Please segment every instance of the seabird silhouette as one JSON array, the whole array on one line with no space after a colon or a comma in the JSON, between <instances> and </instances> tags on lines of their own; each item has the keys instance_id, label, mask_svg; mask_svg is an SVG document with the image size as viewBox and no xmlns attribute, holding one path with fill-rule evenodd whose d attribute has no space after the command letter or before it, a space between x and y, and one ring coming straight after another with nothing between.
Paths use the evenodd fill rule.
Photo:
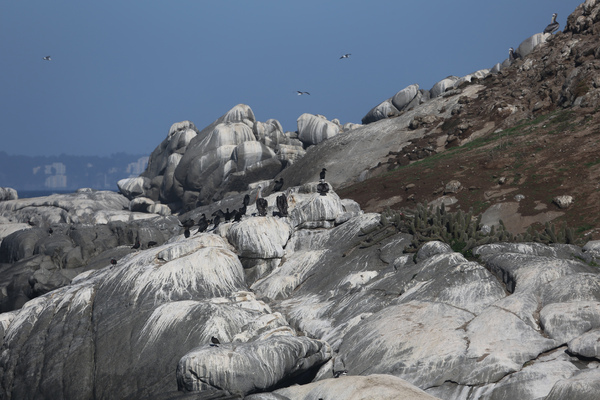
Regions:
<instances>
[{"instance_id":1,"label":"seabird silhouette","mask_svg":"<svg viewBox=\"0 0 600 400\"><path fill-rule=\"evenodd\" d=\"M247 194L244 196L243 203L244 206L248 206L250 202L250 198L249 194Z\"/></svg>"},{"instance_id":2,"label":"seabird silhouette","mask_svg":"<svg viewBox=\"0 0 600 400\"><path fill-rule=\"evenodd\" d=\"M230 221L234 214L233 210L231 213L229 210L229 208L226 208L226 212L224 213L224 217L225 221Z\"/></svg>"},{"instance_id":3,"label":"seabird silhouette","mask_svg":"<svg viewBox=\"0 0 600 400\"><path fill-rule=\"evenodd\" d=\"M326 196L328 191L329 191L329 186L326 182L322 181L317 186L317 192L322 196Z\"/></svg>"},{"instance_id":4,"label":"seabird silhouette","mask_svg":"<svg viewBox=\"0 0 600 400\"><path fill-rule=\"evenodd\" d=\"M211 338L211 342L210 346L217 347L220 343L219 339L215 338L217 337L212 336Z\"/></svg>"},{"instance_id":5,"label":"seabird silhouette","mask_svg":"<svg viewBox=\"0 0 600 400\"><path fill-rule=\"evenodd\" d=\"M50 235L54 234L53 233L53 230L50 226L48 229L49 236Z\"/></svg>"},{"instance_id":6,"label":"seabird silhouette","mask_svg":"<svg viewBox=\"0 0 600 400\"><path fill-rule=\"evenodd\" d=\"M275 184L273 188L273 192L277 192L281 190L283 186L284 182L283 178L278 179L280 180L275 180Z\"/></svg>"},{"instance_id":7,"label":"seabird silhouette","mask_svg":"<svg viewBox=\"0 0 600 400\"><path fill-rule=\"evenodd\" d=\"M543 33L549 33L551 34L558 30L560 24L557 21L556 23L557 13L554 13L552 16L552 22L544 29Z\"/></svg>"},{"instance_id":8,"label":"seabird silhouette","mask_svg":"<svg viewBox=\"0 0 600 400\"><path fill-rule=\"evenodd\" d=\"M110 261L110 262L112 265L116 265L117 264L117 260L114 258L113 257Z\"/></svg>"},{"instance_id":9,"label":"seabird silhouette","mask_svg":"<svg viewBox=\"0 0 600 400\"><path fill-rule=\"evenodd\" d=\"M348 53L343 55L339 58L341 59L348 58L350 57L351 53Z\"/></svg>"},{"instance_id":10,"label":"seabird silhouette","mask_svg":"<svg viewBox=\"0 0 600 400\"><path fill-rule=\"evenodd\" d=\"M221 221L221 216L217 214L213 219L213 222L214 226L212 230L213 231L217 228Z\"/></svg>"},{"instance_id":11,"label":"seabird silhouette","mask_svg":"<svg viewBox=\"0 0 600 400\"><path fill-rule=\"evenodd\" d=\"M310 95L310 94L309 92L297 91L297 94L300 96L305 94Z\"/></svg>"},{"instance_id":12,"label":"seabird silhouette","mask_svg":"<svg viewBox=\"0 0 600 400\"><path fill-rule=\"evenodd\" d=\"M261 197L262 195L262 186L258 186L258 190L256 199L256 203L257 211L259 216L266 216L267 214L267 210L268 204L267 200Z\"/></svg>"},{"instance_id":13,"label":"seabird silhouette","mask_svg":"<svg viewBox=\"0 0 600 400\"><path fill-rule=\"evenodd\" d=\"M136 249L136 250L140 248L141 244L139 238L136 238L135 244L130 248L135 249Z\"/></svg>"},{"instance_id":14,"label":"seabird silhouette","mask_svg":"<svg viewBox=\"0 0 600 400\"><path fill-rule=\"evenodd\" d=\"M195 233L200 233L206 231L206 230L208 227L209 223L204 213L203 213L199 221L198 222L198 231Z\"/></svg>"},{"instance_id":15,"label":"seabird silhouette","mask_svg":"<svg viewBox=\"0 0 600 400\"><path fill-rule=\"evenodd\" d=\"M42 58L44 59L43 60L47 61L51 61L51 56L46 56Z\"/></svg>"},{"instance_id":16,"label":"seabird silhouette","mask_svg":"<svg viewBox=\"0 0 600 400\"><path fill-rule=\"evenodd\" d=\"M190 236L190 232L189 228L186 227L184 231L184 234L185 238L189 238Z\"/></svg>"},{"instance_id":17,"label":"seabird silhouette","mask_svg":"<svg viewBox=\"0 0 600 400\"><path fill-rule=\"evenodd\" d=\"M287 217L288 215L288 204L286 195L282 193L281 195L277 196L276 200L276 204L279 211L279 215L282 217Z\"/></svg>"},{"instance_id":18,"label":"seabird silhouette","mask_svg":"<svg viewBox=\"0 0 600 400\"><path fill-rule=\"evenodd\" d=\"M246 206L243 206L243 208L244 214L241 213L241 209L238 211L234 211L235 215L234 216L234 222L240 222L242 218L242 217L245 213L246 209Z\"/></svg>"},{"instance_id":19,"label":"seabird silhouette","mask_svg":"<svg viewBox=\"0 0 600 400\"><path fill-rule=\"evenodd\" d=\"M320 173L320 180L322 180L322 182L325 178L326 170L327 172L326 168L323 168L321 172Z\"/></svg>"}]
</instances>

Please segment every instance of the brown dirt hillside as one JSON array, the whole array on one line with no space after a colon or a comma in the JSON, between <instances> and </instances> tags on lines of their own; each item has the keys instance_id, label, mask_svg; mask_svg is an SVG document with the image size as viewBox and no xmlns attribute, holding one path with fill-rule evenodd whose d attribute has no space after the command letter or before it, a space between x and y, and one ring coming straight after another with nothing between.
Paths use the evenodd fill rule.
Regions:
<instances>
[{"instance_id":1,"label":"brown dirt hillside","mask_svg":"<svg viewBox=\"0 0 600 400\"><path fill-rule=\"evenodd\" d=\"M430 202L444 195L444 185L457 179L463 187L453 195L458 201L453 207L471 208L480 213L497 203L517 203L519 223L512 230L521 231L529 225L542 227L541 223L548 220L574 228L581 242L600 239L600 110L600 14L600 4L592 7L579 6L569 18L565 30L556 34L526 57L497 74L476 82L486 87L476 100L465 99L459 113L444 123L442 132L433 133L408 147L400 154L390 154L387 164L379 166L379 175L337 191L341 197L355 199L366 212L378 212L389 206L393 209L412 208L416 203ZM445 150L415 162L410 153L422 153L441 136L451 134L457 139L448 143ZM560 209L552 199L562 195L572 196L575 202L567 209ZM490 121L501 128L484 136L476 137ZM517 202L516 195L525 196Z\"/></svg>"}]
</instances>

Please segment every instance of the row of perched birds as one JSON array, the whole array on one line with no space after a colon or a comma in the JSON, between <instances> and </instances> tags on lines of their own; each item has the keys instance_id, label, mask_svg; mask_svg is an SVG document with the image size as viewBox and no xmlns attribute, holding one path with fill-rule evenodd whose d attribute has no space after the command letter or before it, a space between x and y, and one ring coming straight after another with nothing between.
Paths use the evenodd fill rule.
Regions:
<instances>
[{"instance_id":1,"label":"row of perched birds","mask_svg":"<svg viewBox=\"0 0 600 400\"><path fill-rule=\"evenodd\" d=\"M239 209L231 211L227 207L225 213L220 209L212 213L212 219L207 219L206 214L203 213L197 223L192 219L185 220L182 224L184 231L184 236L187 238L191 236L191 229L197 224L198 228L195 234L205 232L211 224L213 226L211 231L215 230L221 222L230 222L228 221L239 222L246 215L247 207L250 202L250 197L247 193L243 199L243 204ZM273 216L288 217L288 202L286 194L283 193L276 197L276 206L278 211L273 211ZM268 200L262 197L262 186L259 185L255 201L258 216L267 216ZM320 173L320 181L317 187L317 192L322 196L326 196L329 191L329 185L325 181L325 174L327 170L324 167ZM283 178L275 181L273 192L277 192L282 189L284 182Z\"/></svg>"},{"instance_id":2,"label":"row of perched birds","mask_svg":"<svg viewBox=\"0 0 600 400\"><path fill-rule=\"evenodd\" d=\"M547 25L543 32L545 34L552 34L557 31L560 25L556 20L557 18L557 13L553 13L552 16L551 23ZM515 51L513 47L509 47L509 59L511 62L523 57L516 51Z\"/></svg>"}]
</instances>

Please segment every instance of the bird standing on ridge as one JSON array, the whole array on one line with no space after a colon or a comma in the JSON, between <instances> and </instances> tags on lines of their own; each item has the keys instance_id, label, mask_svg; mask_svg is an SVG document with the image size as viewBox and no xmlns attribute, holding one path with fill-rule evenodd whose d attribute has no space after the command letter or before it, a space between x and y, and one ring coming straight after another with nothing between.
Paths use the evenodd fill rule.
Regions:
<instances>
[{"instance_id":1,"label":"bird standing on ridge","mask_svg":"<svg viewBox=\"0 0 600 400\"><path fill-rule=\"evenodd\" d=\"M210 346L214 347L218 347L218 346L220 343L219 339L215 338L217 337L212 336L211 338L211 342Z\"/></svg>"},{"instance_id":2,"label":"bird standing on ridge","mask_svg":"<svg viewBox=\"0 0 600 400\"><path fill-rule=\"evenodd\" d=\"M349 58L351 54L352 53L348 53L343 55L339 58L342 59Z\"/></svg>"},{"instance_id":3,"label":"bird standing on ridge","mask_svg":"<svg viewBox=\"0 0 600 400\"><path fill-rule=\"evenodd\" d=\"M138 250L140 248L141 244L139 238L140 237L136 238L135 244L130 248Z\"/></svg>"},{"instance_id":4,"label":"bird standing on ridge","mask_svg":"<svg viewBox=\"0 0 600 400\"><path fill-rule=\"evenodd\" d=\"M206 218L206 214L205 216L204 212L198 222L198 231L195 233L200 233L204 232L208 228L209 222Z\"/></svg>"},{"instance_id":5,"label":"bird standing on ridge","mask_svg":"<svg viewBox=\"0 0 600 400\"><path fill-rule=\"evenodd\" d=\"M279 211L279 216L282 217L287 217L288 215L288 204L286 195L283 192L281 195L277 196L276 200L276 204Z\"/></svg>"},{"instance_id":6,"label":"bird standing on ridge","mask_svg":"<svg viewBox=\"0 0 600 400\"><path fill-rule=\"evenodd\" d=\"M46 56L42 58L44 59L43 60L47 61L51 61L51 56Z\"/></svg>"},{"instance_id":7,"label":"bird standing on ridge","mask_svg":"<svg viewBox=\"0 0 600 400\"><path fill-rule=\"evenodd\" d=\"M323 168L321 172L320 173L320 179L322 182L325 178L326 170L327 172L326 168Z\"/></svg>"},{"instance_id":8,"label":"bird standing on ridge","mask_svg":"<svg viewBox=\"0 0 600 400\"><path fill-rule=\"evenodd\" d=\"M256 203L257 211L259 216L265 216L267 215L267 211L268 203L266 199L262 198L262 186L259 185L257 194L256 199Z\"/></svg>"},{"instance_id":9,"label":"bird standing on ridge","mask_svg":"<svg viewBox=\"0 0 600 400\"><path fill-rule=\"evenodd\" d=\"M329 190L329 186L326 182L322 181L317 185L317 192L322 196L326 196Z\"/></svg>"},{"instance_id":10,"label":"bird standing on ridge","mask_svg":"<svg viewBox=\"0 0 600 400\"><path fill-rule=\"evenodd\" d=\"M556 21L557 16L557 12L552 15L552 22L544 29L543 33L547 33L552 34L557 30L558 30L560 24Z\"/></svg>"}]
</instances>

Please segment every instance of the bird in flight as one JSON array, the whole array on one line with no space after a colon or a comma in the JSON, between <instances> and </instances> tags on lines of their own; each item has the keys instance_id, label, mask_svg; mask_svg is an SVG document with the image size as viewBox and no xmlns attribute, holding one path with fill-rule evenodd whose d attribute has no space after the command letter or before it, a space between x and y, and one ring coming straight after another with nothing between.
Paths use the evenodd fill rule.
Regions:
<instances>
[{"instance_id":1,"label":"bird in flight","mask_svg":"<svg viewBox=\"0 0 600 400\"><path fill-rule=\"evenodd\" d=\"M42 58L44 59L42 60L51 61L51 56L46 56Z\"/></svg>"},{"instance_id":2,"label":"bird in flight","mask_svg":"<svg viewBox=\"0 0 600 400\"><path fill-rule=\"evenodd\" d=\"M348 58L350 57L351 53L348 53L343 55L339 58L341 59Z\"/></svg>"},{"instance_id":3,"label":"bird in flight","mask_svg":"<svg viewBox=\"0 0 600 400\"><path fill-rule=\"evenodd\" d=\"M300 96L305 94L310 95L310 94L309 92L297 91L297 94Z\"/></svg>"}]
</instances>

